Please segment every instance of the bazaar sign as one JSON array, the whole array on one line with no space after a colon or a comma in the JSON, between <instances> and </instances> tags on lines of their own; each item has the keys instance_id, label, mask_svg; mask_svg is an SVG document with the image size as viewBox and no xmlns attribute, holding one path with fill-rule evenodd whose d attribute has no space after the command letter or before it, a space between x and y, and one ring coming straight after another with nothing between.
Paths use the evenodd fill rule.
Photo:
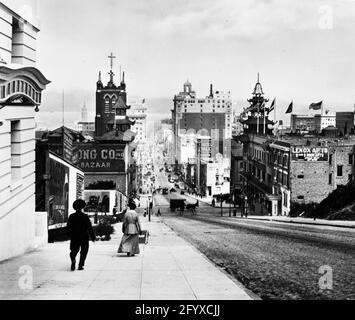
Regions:
<instances>
[{"instance_id":1,"label":"bazaar sign","mask_svg":"<svg viewBox=\"0 0 355 320\"><path fill-rule=\"evenodd\" d=\"M78 161L77 166L85 172L100 172L121 173L125 172L124 150L124 146L110 145L84 144L80 144L78 147Z\"/></svg>"},{"instance_id":2,"label":"bazaar sign","mask_svg":"<svg viewBox=\"0 0 355 320\"><path fill-rule=\"evenodd\" d=\"M291 148L291 160L296 161L307 161L311 162L320 161L328 161L328 148L324 147L299 146L294 146L292 147Z\"/></svg>"}]
</instances>

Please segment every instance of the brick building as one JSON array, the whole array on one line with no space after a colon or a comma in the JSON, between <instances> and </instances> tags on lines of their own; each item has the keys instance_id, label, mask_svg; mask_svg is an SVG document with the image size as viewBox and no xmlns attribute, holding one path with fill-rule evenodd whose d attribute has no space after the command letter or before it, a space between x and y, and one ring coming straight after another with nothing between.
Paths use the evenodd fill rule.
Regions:
<instances>
[{"instance_id":1,"label":"brick building","mask_svg":"<svg viewBox=\"0 0 355 320\"><path fill-rule=\"evenodd\" d=\"M351 135L343 138L326 135L312 135L290 134L279 137L273 136L271 128L264 129L262 124L263 120L256 119L258 112L268 113L260 108L265 102L261 87L257 84L252 97L250 107L243 112L248 116L241 118L245 126L243 135L234 137L233 145L231 193L235 193L235 198L241 203L246 202L251 213L259 215L289 215L297 205L304 205L312 203L319 203L340 185L344 185L354 178L354 153L355 137ZM304 129L310 131L307 127L299 127L300 131ZM242 156L240 149L241 143L243 147ZM330 121L335 121L332 113ZM264 122L269 123L266 117ZM290 118L298 120L295 116Z\"/></svg>"},{"instance_id":2,"label":"brick building","mask_svg":"<svg viewBox=\"0 0 355 320\"><path fill-rule=\"evenodd\" d=\"M304 137L284 136L281 140L271 136L249 135L248 140L244 141L243 162L241 176L245 194L249 199L251 210L257 214L289 215L293 204L302 204L319 203L340 185L344 185L354 178L354 165L355 141L354 137L347 139L330 139L315 137Z\"/></svg>"}]
</instances>

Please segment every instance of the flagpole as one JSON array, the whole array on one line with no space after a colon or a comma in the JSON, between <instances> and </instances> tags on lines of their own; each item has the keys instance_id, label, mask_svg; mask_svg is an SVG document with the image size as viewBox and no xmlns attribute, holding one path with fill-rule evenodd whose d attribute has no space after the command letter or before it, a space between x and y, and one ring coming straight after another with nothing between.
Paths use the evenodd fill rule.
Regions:
<instances>
[{"instance_id":1,"label":"flagpole","mask_svg":"<svg viewBox=\"0 0 355 320\"><path fill-rule=\"evenodd\" d=\"M257 120L257 135L259 132L259 103L258 105Z\"/></svg>"},{"instance_id":2,"label":"flagpole","mask_svg":"<svg viewBox=\"0 0 355 320\"><path fill-rule=\"evenodd\" d=\"M264 120L263 118L264 122L263 129L263 133L265 136L265 124L266 120L265 117L266 119L265 110L265 103L264 105L264 109L263 114Z\"/></svg>"},{"instance_id":3,"label":"flagpole","mask_svg":"<svg viewBox=\"0 0 355 320\"><path fill-rule=\"evenodd\" d=\"M274 106L274 125L276 125L276 96L274 100L275 101Z\"/></svg>"}]
</instances>

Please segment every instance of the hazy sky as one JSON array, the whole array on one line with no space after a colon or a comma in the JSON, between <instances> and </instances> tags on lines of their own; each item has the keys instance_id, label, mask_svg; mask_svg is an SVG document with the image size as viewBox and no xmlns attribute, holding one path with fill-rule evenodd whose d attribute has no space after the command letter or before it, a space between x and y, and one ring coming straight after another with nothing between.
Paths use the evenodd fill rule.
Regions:
<instances>
[{"instance_id":1,"label":"hazy sky","mask_svg":"<svg viewBox=\"0 0 355 320\"><path fill-rule=\"evenodd\" d=\"M231 91L234 100L245 101L250 97L258 71L265 92L270 99L276 96L280 109L286 109L289 101L294 100L294 109L305 109L310 103L321 100L332 109L352 109L355 102L355 0L336 0L332 1L310 0L142 0L99 0L39 0L41 27L38 48L38 66L52 82L45 94L44 107L57 109L61 105L60 92L64 89L68 94L68 108L80 110L83 99L87 101L89 110L94 110L95 85L99 69L103 72L105 82L108 78L109 64L107 57L111 51L118 57L113 64L118 80L120 64L126 70L127 95L145 97L153 110L160 112L163 107L168 115L172 105L171 98L181 90L184 80L189 79L199 96L207 96L211 82L217 90ZM166 106L154 106L155 98L167 98Z\"/></svg>"}]
</instances>

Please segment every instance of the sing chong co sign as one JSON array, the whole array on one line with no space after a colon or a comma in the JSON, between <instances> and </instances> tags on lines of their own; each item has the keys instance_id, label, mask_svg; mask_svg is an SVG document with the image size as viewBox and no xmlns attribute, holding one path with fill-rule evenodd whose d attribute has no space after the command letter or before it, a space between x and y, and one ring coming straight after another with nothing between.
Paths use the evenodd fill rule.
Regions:
<instances>
[{"instance_id":1,"label":"sing chong co sign","mask_svg":"<svg viewBox=\"0 0 355 320\"><path fill-rule=\"evenodd\" d=\"M124 150L124 146L110 145L92 145L82 144L78 146L78 159L77 166L85 172L108 172L112 173L125 172Z\"/></svg>"},{"instance_id":2,"label":"sing chong co sign","mask_svg":"<svg viewBox=\"0 0 355 320\"><path fill-rule=\"evenodd\" d=\"M292 158L290 158L294 161L328 161L328 148L324 147L316 147L300 146L296 146L291 148L291 154Z\"/></svg>"}]
</instances>

